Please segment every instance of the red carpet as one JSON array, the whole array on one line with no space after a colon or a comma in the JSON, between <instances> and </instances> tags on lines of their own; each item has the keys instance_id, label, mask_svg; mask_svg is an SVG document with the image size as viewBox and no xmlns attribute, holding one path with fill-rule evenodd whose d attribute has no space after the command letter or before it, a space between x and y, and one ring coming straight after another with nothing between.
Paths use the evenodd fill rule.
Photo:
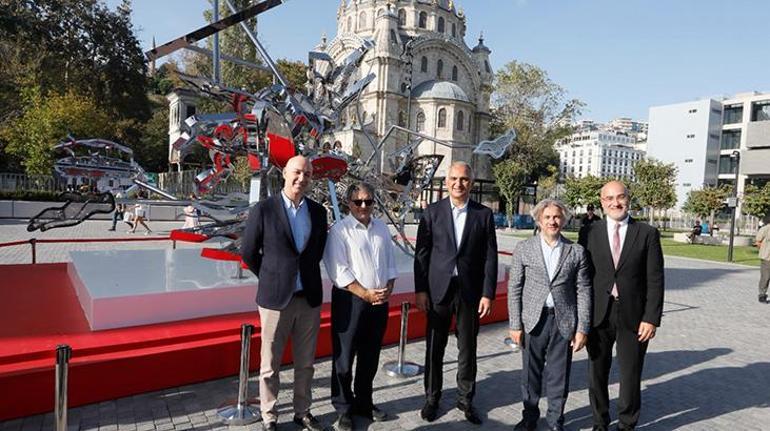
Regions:
<instances>
[{"instance_id":1,"label":"red carpet","mask_svg":"<svg viewBox=\"0 0 770 431\"><path fill-rule=\"evenodd\" d=\"M53 410L55 349L58 344L68 344L73 348L69 379L69 407L238 374L241 324L250 323L256 325L251 354L251 370L258 370L260 338L258 313L241 313L159 324L92 332L89 327L68 277L66 263L28 265L0 265L0 392L0 421ZM400 302L413 299L411 293L393 296L385 344L398 343L400 320ZM329 307L326 303L322 309L322 323L316 355L321 358L331 354ZM505 283L499 283L493 315L482 323L488 323L507 319ZM424 337L425 325L424 314L415 310L409 316L409 338ZM283 362L290 362L290 352L288 348Z\"/></svg>"}]
</instances>

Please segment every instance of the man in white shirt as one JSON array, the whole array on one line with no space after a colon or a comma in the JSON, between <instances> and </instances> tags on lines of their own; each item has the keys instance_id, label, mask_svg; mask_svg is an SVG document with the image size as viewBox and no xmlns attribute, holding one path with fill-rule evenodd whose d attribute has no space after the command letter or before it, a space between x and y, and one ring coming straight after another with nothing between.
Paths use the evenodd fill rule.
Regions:
<instances>
[{"instance_id":1,"label":"man in white shirt","mask_svg":"<svg viewBox=\"0 0 770 431\"><path fill-rule=\"evenodd\" d=\"M351 213L331 228L323 259L328 274L334 285L332 292L332 324L333 358L331 383L332 403L339 415L334 425L338 431L352 431L352 415L356 414L375 421L383 421L388 415L373 404L372 394L373 380L377 372L382 340L385 332L388 316L388 299L392 292L397 274L393 247L389 231L385 223L371 216L375 203L373 188L365 183L350 185L347 191L347 203ZM357 357L355 381L352 376L353 356Z\"/></svg>"}]
</instances>

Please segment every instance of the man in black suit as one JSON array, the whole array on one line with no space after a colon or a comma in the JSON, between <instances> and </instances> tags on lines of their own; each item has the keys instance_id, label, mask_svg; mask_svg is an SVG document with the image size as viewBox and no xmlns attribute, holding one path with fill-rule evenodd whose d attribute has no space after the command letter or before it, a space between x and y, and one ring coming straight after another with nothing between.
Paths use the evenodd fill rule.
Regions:
<instances>
[{"instance_id":1,"label":"man in black suit","mask_svg":"<svg viewBox=\"0 0 770 431\"><path fill-rule=\"evenodd\" d=\"M664 292L664 268L659 232L651 226L636 221L628 215L630 196L625 185L618 181L611 181L603 186L600 197L606 219L587 226L581 230L579 242L589 253L593 266L593 286L594 298L593 327L589 333L587 347L589 358L589 395L594 421L594 430L607 430L610 423L608 381L612 359L613 344L617 344L617 352L620 376L620 389L618 403L618 430L633 430L638 422L641 405L641 377L644 359L649 340L654 337L661 320Z\"/></svg>"},{"instance_id":2,"label":"man in black suit","mask_svg":"<svg viewBox=\"0 0 770 431\"><path fill-rule=\"evenodd\" d=\"M429 205L423 213L418 229L414 265L416 304L419 309L427 312L425 379L426 402L421 411L422 418L429 422L436 420L443 382L443 359L452 317L456 315L456 328L459 353L457 377L458 394L457 405L470 423L477 424L483 423L472 405L477 367L476 356L476 345L480 319L490 314L495 292L497 276L497 247L494 219L490 209L468 198L473 184L473 171L466 162L453 162L445 179L450 197Z\"/></svg>"},{"instance_id":3,"label":"man in black suit","mask_svg":"<svg viewBox=\"0 0 770 431\"><path fill-rule=\"evenodd\" d=\"M296 156L289 160L283 170L284 187L281 193L258 203L251 209L243 237L241 249L243 260L259 279L256 301L259 309L261 330L260 401L264 430L276 430L280 364L288 338L292 337L294 369L294 422L312 431L320 431L325 429L310 413L312 383L314 371L314 363L322 300L322 287L320 267L327 236L327 217L325 209L319 204L304 196L311 181L312 165L306 157Z\"/></svg>"}]
</instances>

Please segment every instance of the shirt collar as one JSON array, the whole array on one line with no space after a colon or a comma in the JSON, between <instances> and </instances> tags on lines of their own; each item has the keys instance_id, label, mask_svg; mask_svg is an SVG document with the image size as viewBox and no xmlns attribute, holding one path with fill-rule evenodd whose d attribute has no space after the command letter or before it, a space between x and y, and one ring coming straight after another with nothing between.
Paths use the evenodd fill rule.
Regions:
<instances>
[{"instance_id":1,"label":"shirt collar","mask_svg":"<svg viewBox=\"0 0 770 431\"><path fill-rule=\"evenodd\" d=\"M305 198L303 196L300 201L299 205L295 208L294 205L293 201L283 192L285 191L281 191L281 196L283 200L285 208L290 209L300 209L303 206L305 202Z\"/></svg>"},{"instance_id":2,"label":"shirt collar","mask_svg":"<svg viewBox=\"0 0 770 431\"><path fill-rule=\"evenodd\" d=\"M453 211L455 211L456 210L461 212L466 211L468 207L469 200L468 198L462 206L455 206L450 197L450 206Z\"/></svg>"},{"instance_id":3,"label":"shirt collar","mask_svg":"<svg viewBox=\"0 0 770 431\"><path fill-rule=\"evenodd\" d=\"M614 228L616 224L619 224L621 228L628 224L630 216L626 214L626 216L623 220L619 221L617 221L609 217L607 217L607 221L608 227L613 228Z\"/></svg>"},{"instance_id":4,"label":"shirt collar","mask_svg":"<svg viewBox=\"0 0 770 431\"><path fill-rule=\"evenodd\" d=\"M374 217L371 218L368 226L365 225L356 219L352 214L348 214L345 218L346 222L347 223L349 227L356 228L361 228L367 230L372 227L372 226L374 222Z\"/></svg>"},{"instance_id":5,"label":"shirt collar","mask_svg":"<svg viewBox=\"0 0 770 431\"><path fill-rule=\"evenodd\" d=\"M557 238L556 244L553 247L548 244L543 236L544 235L539 235L540 237L541 246L548 249L554 250L562 246L563 243L561 235Z\"/></svg>"}]
</instances>

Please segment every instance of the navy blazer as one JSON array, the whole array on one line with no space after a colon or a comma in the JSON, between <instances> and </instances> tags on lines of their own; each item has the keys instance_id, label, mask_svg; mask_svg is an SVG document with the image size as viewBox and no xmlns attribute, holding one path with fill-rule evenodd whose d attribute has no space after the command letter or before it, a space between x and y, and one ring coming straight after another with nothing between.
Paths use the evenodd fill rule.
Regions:
<instances>
[{"instance_id":1,"label":"navy blazer","mask_svg":"<svg viewBox=\"0 0 770 431\"><path fill-rule=\"evenodd\" d=\"M593 327L599 326L606 317L613 284L617 284L621 320L621 324L628 330L637 331L641 320L660 327L664 297L664 265L659 233L657 229L644 223L639 222L630 217L617 268L615 268L609 243L606 219L581 228L579 242L588 252L591 263L594 300Z\"/></svg>"},{"instance_id":2,"label":"navy blazer","mask_svg":"<svg viewBox=\"0 0 770 431\"><path fill-rule=\"evenodd\" d=\"M432 302L436 304L441 303L447 294L455 266L457 267L461 290L459 293L466 302L478 303L482 296L494 300L497 279L498 263L496 235L492 210L472 200L468 200L468 210L460 247L456 246L453 218L449 197L428 206L421 217L417 234L414 268L415 292L428 292Z\"/></svg>"},{"instance_id":3,"label":"navy blazer","mask_svg":"<svg viewBox=\"0 0 770 431\"><path fill-rule=\"evenodd\" d=\"M241 244L241 252L243 260L259 280L256 302L260 307L276 310L283 310L289 303L296 287L296 275L300 275L305 297L311 307L321 306L323 298L320 264L323 254L327 236L327 214L323 206L306 197L304 202L308 207L311 223L311 231L307 244L301 253L297 250L282 197L278 194L258 203L251 208Z\"/></svg>"}]
</instances>

